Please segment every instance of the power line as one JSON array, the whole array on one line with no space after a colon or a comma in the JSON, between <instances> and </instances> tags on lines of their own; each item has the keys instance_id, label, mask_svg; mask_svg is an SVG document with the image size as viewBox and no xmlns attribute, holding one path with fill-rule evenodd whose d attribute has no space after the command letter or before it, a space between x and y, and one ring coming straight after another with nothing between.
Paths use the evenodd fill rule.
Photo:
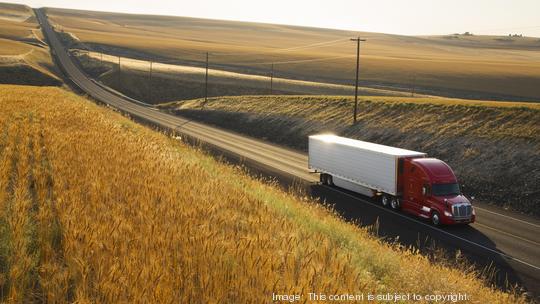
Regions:
<instances>
[{"instance_id":1,"label":"power line","mask_svg":"<svg viewBox=\"0 0 540 304\"><path fill-rule=\"evenodd\" d=\"M270 50L266 52L248 52L226 53L214 53L214 55L219 56L234 56L257 55L267 55L271 53L275 53L307 49L314 48L324 47L336 44L342 44L350 38L341 38L329 41L314 43L298 46L279 49Z\"/></svg>"},{"instance_id":2,"label":"power line","mask_svg":"<svg viewBox=\"0 0 540 304\"><path fill-rule=\"evenodd\" d=\"M275 64L273 65L288 64L292 64L310 62L318 62L335 60L347 58L352 58L356 56L352 55L347 55L345 56L341 56L325 58L317 58L313 59L295 60L288 61L268 62L237 62L238 64L249 65L268 65Z\"/></svg>"},{"instance_id":3,"label":"power line","mask_svg":"<svg viewBox=\"0 0 540 304\"><path fill-rule=\"evenodd\" d=\"M321 47L330 45L335 44L338 42L342 41L344 42L348 40L348 38L340 38L342 39L338 39L330 41L317 43L310 44L302 46L292 47L279 50L275 50L275 52L293 51L296 50L314 48Z\"/></svg>"}]
</instances>

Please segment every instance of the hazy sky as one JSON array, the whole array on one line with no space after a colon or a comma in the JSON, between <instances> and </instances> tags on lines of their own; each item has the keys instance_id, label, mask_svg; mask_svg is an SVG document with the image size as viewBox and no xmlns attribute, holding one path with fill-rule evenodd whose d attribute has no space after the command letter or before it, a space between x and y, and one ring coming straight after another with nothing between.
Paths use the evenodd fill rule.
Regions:
<instances>
[{"instance_id":1,"label":"hazy sky","mask_svg":"<svg viewBox=\"0 0 540 304\"><path fill-rule=\"evenodd\" d=\"M370 0L335 0L321 1L299 0L268 0L264 1L246 0L223 0L157 1L97 0L78 1L74 0L3 0L7 2L23 3L33 7L40 7L44 6L119 12L172 15L287 24L413 35L445 34L468 31L479 34L497 34L520 33L530 36L540 37L540 0Z\"/></svg>"}]
</instances>

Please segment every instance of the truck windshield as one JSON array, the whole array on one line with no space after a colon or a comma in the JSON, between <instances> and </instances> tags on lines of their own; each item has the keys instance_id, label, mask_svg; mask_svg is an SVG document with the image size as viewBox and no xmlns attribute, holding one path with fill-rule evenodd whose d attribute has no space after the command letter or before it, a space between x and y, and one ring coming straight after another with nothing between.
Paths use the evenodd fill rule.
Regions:
<instances>
[{"instance_id":1,"label":"truck windshield","mask_svg":"<svg viewBox=\"0 0 540 304\"><path fill-rule=\"evenodd\" d=\"M460 189L458 184L457 183L453 183L451 184L433 184L432 188L432 192L434 196L442 196L459 195L460 193Z\"/></svg>"}]
</instances>

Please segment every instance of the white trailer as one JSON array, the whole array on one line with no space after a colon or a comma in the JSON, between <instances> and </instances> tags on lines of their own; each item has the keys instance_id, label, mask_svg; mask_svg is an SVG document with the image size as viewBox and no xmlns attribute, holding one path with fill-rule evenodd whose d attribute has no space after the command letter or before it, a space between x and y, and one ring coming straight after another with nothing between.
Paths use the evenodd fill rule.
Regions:
<instances>
[{"instance_id":1,"label":"white trailer","mask_svg":"<svg viewBox=\"0 0 540 304\"><path fill-rule=\"evenodd\" d=\"M398 190L398 177L399 159L409 157L426 157L424 153L377 144L326 134L309 136L308 157L309 168L321 173L321 182L334 185L372 197L377 192L384 193L396 196L401 194Z\"/></svg>"}]
</instances>

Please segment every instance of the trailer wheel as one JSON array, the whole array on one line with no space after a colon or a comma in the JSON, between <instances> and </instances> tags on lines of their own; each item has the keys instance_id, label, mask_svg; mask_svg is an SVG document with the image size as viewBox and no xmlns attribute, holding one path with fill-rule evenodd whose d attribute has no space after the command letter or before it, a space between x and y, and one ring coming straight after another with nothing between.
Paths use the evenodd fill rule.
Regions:
<instances>
[{"instance_id":1,"label":"trailer wheel","mask_svg":"<svg viewBox=\"0 0 540 304\"><path fill-rule=\"evenodd\" d=\"M322 185L326 185L330 186L333 185L332 176L330 174L322 173L320 175L320 182Z\"/></svg>"},{"instance_id":2,"label":"trailer wheel","mask_svg":"<svg viewBox=\"0 0 540 304\"><path fill-rule=\"evenodd\" d=\"M390 200L388 196L389 195L383 194L381 198L381 202L383 207L388 207L388 206L390 202Z\"/></svg>"},{"instance_id":3,"label":"trailer wheel","mask_svg":"<svg viewBox=\"0 0 540 304\"><path fill-rule=\"evenodd\" d=\"M440 224L440 215L437 211L433 211L432 215L431 216L431 221L434 226L439 226Z\"/></svg>"},{"instance_id":4,"label":"trailer wheel","mask_svg":"<svg viewBox=\"0 0 540 304\"><path fill-rule=\"evenodd\" d=\"M396 197L392 197L390 203L391 208L395 210L401 209L400 208L400 202L398 198Z\"/></svg>"},{"instance_id":5,"label":"trailer wheel","mask_svg":"<svg viewBox=\"0 0 540 304\"><path fill-rule=\"evenodd\" d=\"M320 182L322 185L326 185L326 175L325 173L321 173L320 176Z\"/></svg>"},{"instance_id":6,"label":"trailer wheel","mask_svg":"<svg viewBox=\"0 0 540 304\"><path fill-rule=\"evenodd\" d=\"M329 175L328 173L327 178L327 185L332 186L334 185L333 180L333 179L332 175Z\"/></svg>"}]
</instances>

